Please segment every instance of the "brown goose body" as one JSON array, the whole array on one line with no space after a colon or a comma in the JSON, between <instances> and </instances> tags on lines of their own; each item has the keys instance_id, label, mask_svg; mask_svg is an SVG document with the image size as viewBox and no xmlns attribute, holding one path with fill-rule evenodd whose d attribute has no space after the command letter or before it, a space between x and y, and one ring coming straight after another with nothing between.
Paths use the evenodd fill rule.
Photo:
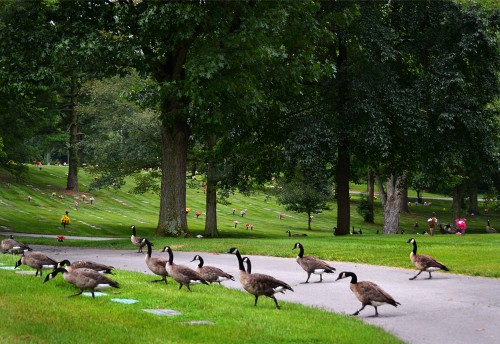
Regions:
<instances>
[{"instance_id":1,"label":"brown goose body","mask_svg":"<svg viewBox=\"0 0 500 344\"><path fill-rule=\"evenodd\" d=\"M240 282L245 290L249 293L255 296L255 301L254 305L256 307L259 296L265 296L273 299L277 309L281 309L274 295L276 293L283 292L287 290L293 291L293 289L286 283L266 274L250 274L245 270L242 257L237 248L231 248L227 253L235 254L238 260L239 266L239 274Z\"/></svg>"},{"instance_id":2,"label":"brown goose body","mask_svg":"<svg viewBox=\"0 0 500 344\"><path fill-rule=\"evenodd\" d=\"M69 271L64 268L57 268L52 272L45 277L44 283L56 277L58 273L62 273L65 281L74 285L81 290L76 294L69 296L76 296L82 294L86 290L91 292L93 298L96 298L94 293L96 289L109 288L107 287L119 288L119 283L115 281L110 279L102 274L94 270L85 268L80 268Z\"/></svg>"},{"instance_id":3,"label":"brown goose body","mask_svg":"<svg viewBox=\"0 0 500 344\"><path fill-rule=\"evenodd\" d=\"M413 280L420 274L425 271L429 273L429 279L433 278L431 274L432 271L441 270L450 271L447 267L432 257L427 255L417 254L417 245L415 239L412 238L407 241L407 243L413 243L413 249L410 255L410 259L413 264L419 271L415 276L408 279Z\"/></svg>"},{"instance_id":4,"label":"brown goose body","mask_svg":"<svg viewBox=\"0 0 500 344\"><path fill-rule=\"evenodd\" d=\"M229 280L235 280L233 276L214 266L208 266L204 265L204 260L200 255L196 255L192 261L196 260L200 261L196 270L202 278L206 281L210 283L216 282L220 284L222 281Z\"/></svg>"},{"instance_id":5,"label":"brown goose body","mask_svg":"<svg viewBox=\"0 0 500 344\"><path fill-rule=\"evenodd\" d=\"M41 277L43 269L55 269L58 267L59 263L55 260L40 252L31 252L25 251L23 255L15 265L15 269L16 268L23 264L37 270L35 276L38 276L39 272Z\"/></svg>"},{"instance_id":6,"label":"brown goose body","mask_svg":"<svg viewBox=\"0 0 500 344\"><path fill-rule=\"evenodd\" d=\"M165 250L169 255L169 258L166 265L166 269L169 275L176 281L180 284L179 289L180 289L185 285L191 292L190 284L199 283L208 285L208 282L203 279L198 272L186 266L182 265L175 264L173 261L173 253L170 247L166 245Z\"/></svg>"},{"instance_id":7,"label":"brown goose body","mask_svg":"<svg viewBox=\"0 0 500 344\"><path fill-rule=\"evenodd\" d=\"M131 239L131 243L138 248L138 252L136 253L142 253L142 250L145 245L146 247L146 243L147 239L146 238L138 237L136 233L136 229L135 225L133 225L131 226L132 232Z\"/></svg>"},{"instance_id":8,"label":"brown goose body","mask_svg":"<svg viewBox=\"0 0 500 344\"><path fill-rule=\"evenodd\" d=\"M336 269L325 262L313 256L304 256L304 249L302 244L297 242L294 246L293 249L299 248L299 253L296 259L297 262L306 272L308 276L306 281L303 283L308 283L311 274L316 274L320 275L320 280L317 282L322 282L322 273L333 273Z\"/></svg>"},{"instance_id":9,"label":"brown goose body","mask_svg":"<svg viewBox=\"0 0 500 344\"><path fill-rule=\"evenodd\" d=\"M152 243L147 240L146 243L148 249L148 253L145 257L145 261L150 271L157 275L163 278L160 280L154 280L150 282L160 282L164 281L168 285L167 279L168 273L166 269L167 259L161 258L152 257ZM161 251L165 252L166 247Z\"/></svg>"},{"instance_id":10,"label":"brown goose body","mask_svg":"<svg viewBox=\"0 0 500 344\"><path fill-rule=\"evenodd\" d=\"M70 272L75 269L84 268L91 269L101 273L109 274L113 274L112 269L113 271L114 267L92 261L84 260L80 260L72 262L72 263L68 260L64 260L59 263L59 267L63 267L69 272Z\"/></svg>"},{"instance_id":11,"label":"brown goose body","mask_svg":"<svg viewBox=\"0 0 500 344\"><path fill-rule=\"evenodd\" d=\"M32 251L32 250L29 246L14 239L13 235L9 235L11 236L7 239L2 240L0 246L3 251L6 252L13 254L20 254L24 252L25 250Z\"/></svg>"},{"instance_id":12,"label":"brown goose body","mask_svg":"<svg viewBox=\"0 0 500 344\"><path fill-rule=\"evenodd\" d=\"M351 276L350 288L353 293L362 304L362 308L361 308L351 315L358 315L367 305L375 307L375 316L379 316L377 307L384 305L391 305L395 307L401 304L393 299L394 298L384 291L381 287L374 283L370 281L362 281L358 282L357 277L354 273L350 272L341 272L338 277L337 280L346 278Z\"/></svg>"}]
</instances>

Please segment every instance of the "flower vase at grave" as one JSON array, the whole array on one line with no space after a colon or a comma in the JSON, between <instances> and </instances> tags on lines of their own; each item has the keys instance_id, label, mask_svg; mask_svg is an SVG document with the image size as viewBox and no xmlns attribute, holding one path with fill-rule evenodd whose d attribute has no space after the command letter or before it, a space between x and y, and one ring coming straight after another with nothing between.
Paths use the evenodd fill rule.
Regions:
<instances>
[{"instance_id":1,"label":"flower vase at grave","mask_svg":"<svg viewBox=\"0 0 500 344\"><path fill-rule=\"evenodd\" d=\"M67 216L67 212L66 215L62 216L61 219L61 224L62 224L64 229L66 229L66 225L69 225L70 223L70 219L68 215Z\"/></svg>"}]
</instances>

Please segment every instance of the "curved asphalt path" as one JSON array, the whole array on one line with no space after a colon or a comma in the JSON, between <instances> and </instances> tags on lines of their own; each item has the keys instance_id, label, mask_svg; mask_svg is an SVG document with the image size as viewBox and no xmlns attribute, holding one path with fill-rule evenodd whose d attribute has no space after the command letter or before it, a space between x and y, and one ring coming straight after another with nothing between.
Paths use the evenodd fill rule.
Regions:
<instances>
[{"instance_id":1,"label":"curved asphalt path","mask_svg":"<svg viewBox=\"0 0 500 344\"><path fill-rule=\"evenodd\" d=\"M472 277L446 273L435 272L431 280L426 279L428 273L423 273L413 282L408 279L416 274L415 270L393 268L341 262L330 262L337 270L335 274L325 274L322 283L311 283L319 280L319 276L312 275L309 284L300 284L306 280L307 275L296 262L294 258L282 258L259 256L250 256L253 272L269 274L290 284L295 291L277 295L277 300L299 303L343 314L351 314L362 306L349 288L349 278L335 282L339 272L351 271L356 273L359 281L370 280L378 284L402 305L397 308L390 306L379 307L379 317L374 317L374 308L368 305L358 317L365 322L385 329L408 343L423 344L433 343L476 344L500 343L500 280L490 278ZM99 249L71 247L30 245L33 249L42 251L57 260L68 259L72 261L80 259L92 260L111 265L119 269L151 274L144 261L144 255L133 249L127 250ZM236 256L229 254L217 254L202 252L177 252L173 246L175 262L195 268L198 262L190 262L196 253L204 258L206 265L215 265L236 277L236 282L228 281L223 283L226 287L242 289L238 279L238 266ZM261 298L257 306L274 309L274 303L269 298ZM158 251L153 251L154 257L167 255ZM249 295L247 304L252 305L255 299ZM204 286L194 286L194 292ZM290 256L295 255L296 251L290 250ZM286 313L286 304L281 310Z\"/></svg>"}]
</instances>

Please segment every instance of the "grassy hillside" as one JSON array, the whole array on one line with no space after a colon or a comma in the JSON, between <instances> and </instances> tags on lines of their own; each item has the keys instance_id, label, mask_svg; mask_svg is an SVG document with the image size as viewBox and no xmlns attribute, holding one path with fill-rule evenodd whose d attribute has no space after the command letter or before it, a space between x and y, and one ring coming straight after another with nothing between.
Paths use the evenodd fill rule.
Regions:
<instances>
[{"instance_id":1,"label":"grassy hillside","mask_svg":"<svg viewBox=\"0 0 500 344\"><path fill-rule=\"evenodd\" d=\"M411 268L408 256L411 247L406 242L410 236L418 236L419 246L423 253L434 255L451 267L453 272L474 275L500 277L499 235L485 233L486 222L490 219L491 225L500 229L500 213L489 213L467 218L468 229L465 236L438 234L432 237L415 234L413 224L418 223L418 233L427 229L426 220L434 211L442 223L452 222L449 199L432 199L433 206L411 206L411 214L401 214L400 227L405 230L405 235L376 235L377 230L382 230L381 204L377 204L376 224L372 225L365 224L355 210L359 199L356 193L352 195L351 223L356 230L363 229L363 234L335 238L332 234L336 222L336 204L332 203L330 209L315 215L312 223L313 231L307 231L307 219L305 214L287 213L281 205L277 204L275 198L260 192L247 196L238 193L231 196L229 205L218 205L218 225L221 237L217 239L199 240L192 237L203 233L205 215L195 216L196 211L205 212L205 200L201 181L189 183L187 193L188 221L191 238L153 238L158 218L159 198L155 194L136 195L129 193L131 182L121 189L96 190L89 192L88 187L92 177L83 170L79 172L80 193L65 192L67 167L45 165L41 171L32 165L27 180L22 183L16 183L0 172L0 239L5 231L61 235L104 236L126 239L131 235L130 224L136 224L138 235L150 237L158 247L168 244L175 245L177 250L193 250L219 252L236 245L245 253L289 257L295 254L291 249L297 238L287 238L286 229L296 233L307 233L307 237L299 238L306 248L307 254L314 254L326 259ZM129 240L115 240L103 242L86 242L71 240L59 243L52 239L29 238L29 243L131 248ZM63 230L60 220L67 209L72 222ZM352 185L353 191L362 191L364 186ZM254 225L253 230L247 230L245 224ZM95 199L93 206L88 200L92 195ZM283 220L279 219L280 211L286 214ZM242 218L240 211L246 209L246 215ZM474 257L465 264L464 257ZM234 220L239 222L235 229ZM423 195L428 197L437 195Z\"/></svg>"}]
</instances>

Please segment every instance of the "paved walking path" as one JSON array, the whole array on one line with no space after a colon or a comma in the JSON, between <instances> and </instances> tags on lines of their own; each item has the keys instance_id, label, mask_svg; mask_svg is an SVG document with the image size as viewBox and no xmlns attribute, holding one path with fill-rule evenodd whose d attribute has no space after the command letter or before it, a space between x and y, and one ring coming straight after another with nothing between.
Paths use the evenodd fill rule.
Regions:
<instances>
[{"instance_id":1,"label":"paved walking path","mask_svg":"<svg viewBox=\"0 0 500 344\"><path fill-rule=\"evenodd\" d=\"M322 283L310 283L319 280L319 276L313 275L308 284L300 284L307 279L306 273L299 267L294 258L281 258L258 256L250 256L252 263L252 272L269 274L290 284L295 291L276 295L282 306L282 311L286 313L286 307L281 301L293 302L316 307L343 314L351 314L362 306L349 289L349 279L335 281L340 271L351 271L356 273L359 281L370 280L378 284L402 304L397 308L390 306L379 307L379 317L374 317L374 307L367 306L358 317L365 322L378 326L394 334L408 343L423 344L436 343L471 344L491 344L500 342L500 280L496 279L464 276L450 273L434 273L432 280L424 279L428 274L423 272L416 280L411 281L407 279L416 274L415 270L392 268L340 262L330 262L338 271L334 274L325 274ZM72 261L80 259L92 260L111 265L119 269L151 274L144 261L144 256L132 248L128 250L99 249L70 247L29 245L35 249L46 253L57 260L68 259ZM174 262L195 268L198 262L190 262L196 253L204 258L206 265L214 265L236 276L236 281L222 282L226 287L242 289L238 279L238 266L236 257L232 254L197 252L176 252L174 247ZM260 298L258 307L274 309L274 302L267 298ZM202 291L203 285L195 285L192 292ZM254 300L253 296L248 295L248 306L253 305ZM152 256L167 256L155 250ZM290 255L297 254L292 250Z\"/></svg>"}]
</instances>

